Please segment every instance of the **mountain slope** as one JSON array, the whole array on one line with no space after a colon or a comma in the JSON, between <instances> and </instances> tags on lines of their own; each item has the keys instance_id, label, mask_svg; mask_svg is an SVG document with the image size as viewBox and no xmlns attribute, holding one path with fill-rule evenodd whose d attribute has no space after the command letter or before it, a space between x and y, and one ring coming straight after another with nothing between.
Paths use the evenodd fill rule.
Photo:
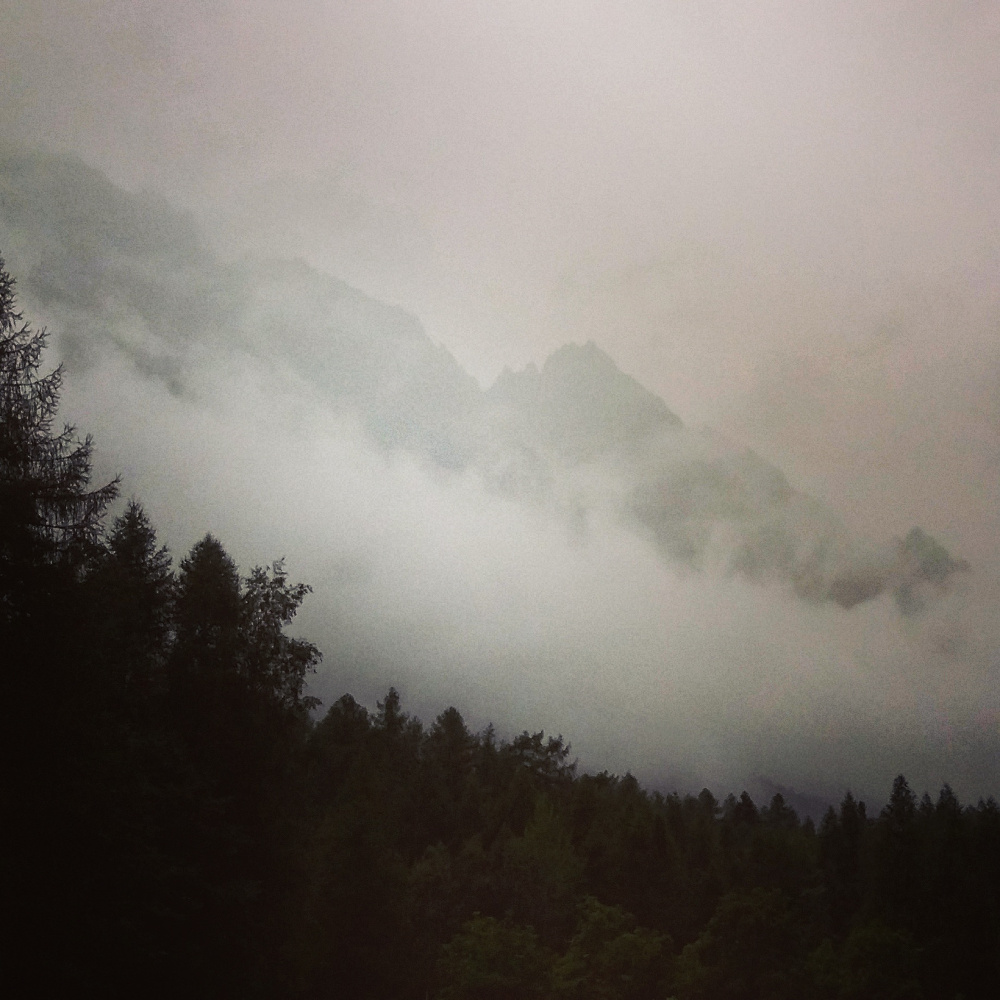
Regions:
<instances>
[{"instance_id":1,"label":"mountain slope","mask_svg":"<svg viewBox=\"0 0 1000 1000\"><path fill-rule=\"evenodd\" d=\"M146 377L162 381L180 398L194 391L192 377L208 352L249 356L272 368L291 370L334 410L358 420L374 446L406 451L439 468L472 471L486 487L565 518L576 537L585 537L592 514L618 521L647 538L666 561L781 584L809 601L830 601L846 609L892 591L901 613L915 615L965 566L917 528L900 541L877 545L849 534L833 511L793 489L780 471L756 455L684 426L664 402L623 372L594 344L564 346L538 367L504 373L484 391L444 348L432 342L416 319L300 262L244 260L225 264L210 251L191 219L157 198L125 192L79 161L38 152L0 151L0 243L26 294L58 334L60 349L75 371L110 352L125 356Z\"/></svg>"}]
</instances>

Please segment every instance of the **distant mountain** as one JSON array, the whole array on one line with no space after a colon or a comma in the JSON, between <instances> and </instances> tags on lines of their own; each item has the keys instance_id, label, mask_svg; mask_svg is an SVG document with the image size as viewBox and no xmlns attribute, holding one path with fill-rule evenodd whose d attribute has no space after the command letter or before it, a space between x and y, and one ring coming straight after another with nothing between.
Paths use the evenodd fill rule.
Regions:
<instances>
[{"instance_id":1,"label":"distant mountain","mask_svg":"<svg viewBox=\"0 0 1000 1000\"><path fill-rule=\"evenodd\" d=\"M793 489L779 469L747 450L685 427L663 401L626 374L595 344L562 346L542 366L504 373L484 391L446 349L430 341L418 320L300 262L247 260L225 264L212 253L192 219L157 197L128 193L80 161L37 151L0 150L0 247L22 291L48 319L71 366L81 370L107 351L125 355L144 376L162 381L179 397L191 393L191 377L208 350L248 354L294 370L337 411L355 416L375 447L406 450L445 470L472 470L487 488L552 511L584 538L592 512L611 518L648 538L665 560L787 585L802 598L850 607L891 591L902 614L917 614L954 573L968 568L917 527L902 540L879 546L851 535L831 509Z\"/></svg>"},{"instance_id":2,"label":"distant mountain","mask_svg":"<svg viewBox=\"0 0 1000 1000\"><path fill-rule=\"evenodd\" d=\"M681 422L660 399L618 369L611 358L590 341L585 346L565 345L549 357L540 371L532 364L516 374L506 369L485 395L494 433L509 441L542 448L570 462L592 461L610 454L631 454L651 437L665 430L681 428Z\"/></svg>"}]
</instances>

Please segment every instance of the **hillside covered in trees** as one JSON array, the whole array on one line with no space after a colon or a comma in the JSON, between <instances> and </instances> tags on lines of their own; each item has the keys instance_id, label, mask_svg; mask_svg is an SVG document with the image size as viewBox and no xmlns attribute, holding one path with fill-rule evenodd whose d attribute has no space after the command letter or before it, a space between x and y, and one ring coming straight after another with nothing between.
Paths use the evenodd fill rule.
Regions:
<instances>
[{"instance_id":1,"label":"hillside covered in trees","mask_svg":"<svg viewBox=\"0 0 1000 1000\"><path fill-rule=\"evenodd\" d=\"M17 312L12 279L0 260L0 646L5 652L7 826L14 840L4 857L5 897L16 926L8 950L39 996L99 990L107 995L442 998L967 998L991 996L1000 973L1000 810L992 799L963 807L948 788L921 800L900 776L877 816L849 794L817 824L801 820L778 794L765 806L748 797L648 793L630 775L578 774L568 742L540 732L500 739L491 728L472 733L454 706L425 726L405 711L394 689L371 711L346 694L324 712L307 693L306 682L321 653L285 631L309 589L291 582L280 562L242 575L218 539L203 537L175 567L138 502L110 518L119 483L92 487L90 440L55 428L61 372L44 373L43 338Z\"/></svg>"}]
</instances>

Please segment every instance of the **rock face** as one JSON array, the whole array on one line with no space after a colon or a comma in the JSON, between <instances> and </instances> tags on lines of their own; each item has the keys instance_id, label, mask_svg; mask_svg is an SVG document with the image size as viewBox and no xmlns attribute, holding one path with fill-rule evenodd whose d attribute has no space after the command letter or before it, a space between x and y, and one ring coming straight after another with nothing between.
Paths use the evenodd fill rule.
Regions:
<instances>
[{"instance_id":1,"label":"rock face","mask_svg":"<svg viewBox=\"0 0 1000 1000\"><path fill-rule=\"evenodd\" d=\"M681 427L681 422L660 399L618 369L611 358L590 341L585 346L565 345L549 357L540 371L532 365L515 374L506 369L485 395L492 411L494 425L512 439L521 441L525 446L538 446L570 462L592 461L610 453L631 453L660 431Z\"/></svg>"},{"instance_id":2,"label":"rock face","mask_svg":"<svg viewBox=\"0 0 1000 1000\"><path fill-rule=\"evenodd\" d=\"M62 353L78 371L110 351L126 357L144 376L162 381L180 398L192 392L192 377L208 352L256 357L270 366L290 370L333 410L356 418L375 447L404 450L441 469L472 471L485 487L561 516L577 538L585 537L591 513L625 525L647 538L664 559L787 585L801 598L852 607L891 591L902 614L917 614L957 571L968 569L918 528L900 542L878 546L850 535L832 511L792 488L781 471L752 453L685 427L664 402L625 373L595 343L563 346L538 367L505 372L485 391L444 348L432 342L416 319L300 262L248 260L225 265L209 250L193 221L158 198L129 194L81 162L37 152L0 151L0 245L25 294L57 333Z\"/></svg>"}]
</instances>

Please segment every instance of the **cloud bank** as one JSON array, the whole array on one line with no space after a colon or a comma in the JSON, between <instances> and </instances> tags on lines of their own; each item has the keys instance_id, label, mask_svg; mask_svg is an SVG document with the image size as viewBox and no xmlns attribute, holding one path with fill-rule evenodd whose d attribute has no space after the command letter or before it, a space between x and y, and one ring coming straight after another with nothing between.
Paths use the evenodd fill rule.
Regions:
<instances>
[{"instance_id":1,"label":"cloud bank","mask_svg":"<svg viewBox=\"0 0 1000 1000\"><path fill-rule=\"evenodd\" d=\"M51 326L69 371L66 413L98 438L100 473L122 472L178 556L205 530L219 535L244 566L280 556L316 590L299 625L327 654L315 688L328 702L347 689L372 702L392 682L425 718L456 702L474 723L564 731L589 767L628 768L657 783L737 788L757 773L786 784L837 794L845 785L878 794L900 769L919 787L950 781L965 797L995 792L1000 718L996 582L989 565L967 567L926 533L903 522L882 544L868 541L825 504L793 488L777 467L717 434L691 428L593 344L561 348L540 365L504 373L486 390L410 316L304 264L247 258L228 262L213 252L192 219L155 197L130 195L78 161L8 149L0 166L0 236L30 316Z\"/></svg>"}]
</instances>

